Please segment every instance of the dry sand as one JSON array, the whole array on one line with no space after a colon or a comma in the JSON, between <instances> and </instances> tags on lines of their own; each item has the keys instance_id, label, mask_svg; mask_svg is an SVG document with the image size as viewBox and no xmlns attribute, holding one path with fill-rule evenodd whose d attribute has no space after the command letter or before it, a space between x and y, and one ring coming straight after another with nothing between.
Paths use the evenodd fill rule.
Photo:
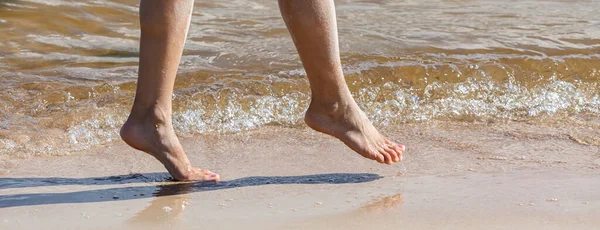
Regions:
<instances>
[{"instance_id":1,"label":"dry sand","mask_svg":"<svg viewBox=\"0 0 600 230\"><path fill-rule=\"evenodd\" d=\"M218 134L181 138L193 163L219 173L224 181L217 184L199 184L165 182L168 177L161 165L148 156L137 152L120 143L91 150L71 156L22 159L0 158L0 229L274 229L600 229L600 129L594 125L578 126L576 121L566 123L457 123L433 122L403 125L382 129L389 137L409 146L403 165L386 166L362 159L336 140L304 128L269 127L254 131L236 134Z\"/></svg>"}]
</instances>

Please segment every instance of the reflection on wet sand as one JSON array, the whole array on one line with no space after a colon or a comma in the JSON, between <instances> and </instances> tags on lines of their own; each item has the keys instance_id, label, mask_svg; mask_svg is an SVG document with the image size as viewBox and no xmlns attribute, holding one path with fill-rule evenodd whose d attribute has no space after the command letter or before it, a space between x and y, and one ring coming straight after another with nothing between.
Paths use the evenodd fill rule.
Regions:
<instances>
[{"instance_id":1,"label":"reflection on wet sand","mask_svg":"<svg viewBox=\"0 0 600 230\"><path fill-rule=\"evenodd\" d=\"M193 183L178 183L176 184L169 184L157 186L159 189L153 194L154 198L147 207L140 211L126 223L133 228L164 228L184 227L184 212L186 208L190 203L193 198L191 194L196 189ZM401 192L390 196L377 197L374 201L367 202L349 215L360 217L356 219L361 219L368 215L383 215L392 212L396 213L394 218L398 218L397 212L400 206L403 202L403 197Z\"/></svg>"},{"instance_id":2,"label":"reflection on wet sand","mask_svg":"<svg viewBox=\"0 0 600 230\"><path fill-rule=\"evenodd\" d=\"M395 209L400 206L403 202L403 197L401 193L385 197L374 202L368 203L359 208L356 213L359 214L371 214L376 213L378 214L382 212L389 211Z\"/></svg>"},{"instance_id":3,"label":"reflection on wet sand","mask_svg":"<svg viewBox=\"0 0 600 230\"><path fill-rule=\"evenodd\" d=\"M156 186L160 189L152 195L156 198L154 198L150 203L151 204L139 212L128 221L129 224L135 227L139 227L150 226L154 227L167 226L171 228L175 226L179 226L183 217L183 213L189 201L193 197L189 194L194 191L194 184L190 183L181 183L173 186Z\"/></svg>"},{"instance_id":4,"label":"reflection on wet sand","mask_svg":"<svg viewBox=\"0 0 600 230\"><path fill-rule=\"evenodd\" d=\"M131 227L138 228L148 228L146 227L158 228L184 226L184 212L186 208L190 203L193 198L192 193L199 188L193 183L170 183L157 186L158 190L153 194L154 198L150 202L150 204L130 219L128 223ZM351 214L362 218L367 215L381 215L390 212L396 212L404 200L401 192L390 196L381 196L372 201L367 202Z\"/></svg>"},{"instance_id":5,"label":"reflection on wet sand","mask_svg":"<svg viewBox=\"0 0 600 230\"><path fill-rule=\"evenodd\" d=\"M307 220L290 222L278 227L277 229L402 229L402 225L396 228L392 227L402 218L401 208L404 201L402 193L398 193L393 195L379 197L374 200L366 202L356 209L346 212L339 213L332 215L321 215Z\"/></svg>"},{"instance_id":6,"label":"reflection on wet sand","mask_svg":"<svg viewBox=\"0 0 600 230\"><path fill-rule=\"evenodd\" d=\"M128 225L133 228L149 228L156 229L168 227L168 228L185 227L185 223L184 212L186 207L193 198L191 194L194 190L194 183L180 183L178 184L173 184L158 186L159 190L153 194L154 198L149 205L139 212L128 221ZM404 201L402 193L398 193L390 196L381 196L372 201L367 202L356 210L349 213L345 213L338 218L328 218L326 222L335 221L344 221L338 226L343 226L354 223L354 221L348 221L348 215L355 217L350 219L357 220L361 220L373 215L380 216L390 215L394 218L400 218L399 213L400 208ZM319 224L318 220L315 224Z\"/></svg>"}]
</instances>

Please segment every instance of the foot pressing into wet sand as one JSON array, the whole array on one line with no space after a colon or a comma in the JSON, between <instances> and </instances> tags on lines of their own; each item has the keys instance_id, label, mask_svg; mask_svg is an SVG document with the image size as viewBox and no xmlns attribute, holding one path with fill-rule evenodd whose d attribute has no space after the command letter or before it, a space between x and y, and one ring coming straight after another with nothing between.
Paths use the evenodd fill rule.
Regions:
<instances>
[{"instance_id":1,"label":"foot pressing into wet sand","mask_svg":"<svg viewBox=\"0 0 600 230\"><path fill-rule=\"evenodd\" d=\"M140 4L140 22L141 28L140 51L138 79L136 93L133 107L128 119L121 129L120 133L123 140L134 148L146 152L160 161L166 168L175 180L186 181L219 181L219 176L207 170L192 167L173 129L171 117L172 97L175 78L182 53L185 39L189 26L194 0L162 1L142 0Z\"/></svg>"},{"instance_id":2,"label":"foot pressing into wet sand","mask_svg":"<svg viewBox=\"0 0 600 230\"><path fill-rule=\"evenodd\" d=\"M218 175L207 170L192 167L173 129L171 119L170 112L166 112L158 108L153 108L150 112L139 115L132 114L121 129L120 134L122 138L127 144L136 149L147 153L159 160L166 168L175 180L184 181L217 181L220 179Z\"/></svg>"}]
</instances>

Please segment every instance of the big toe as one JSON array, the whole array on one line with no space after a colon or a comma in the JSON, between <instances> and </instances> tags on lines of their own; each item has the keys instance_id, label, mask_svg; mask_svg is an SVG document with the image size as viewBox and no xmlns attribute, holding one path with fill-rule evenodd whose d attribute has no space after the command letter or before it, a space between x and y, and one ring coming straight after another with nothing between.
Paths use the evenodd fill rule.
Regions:
<instances>
[{"instance_id":1,"label":"big toe","mask_svg":"<svg viewBox=\"0 0 600 230\"><path fill-rule=\"evenodd\" d=\"M196 168L192 168L186 179L188 181L213 181L217 182L221 179L219 175L208 170Z\"/></svg>"}]
</instances>

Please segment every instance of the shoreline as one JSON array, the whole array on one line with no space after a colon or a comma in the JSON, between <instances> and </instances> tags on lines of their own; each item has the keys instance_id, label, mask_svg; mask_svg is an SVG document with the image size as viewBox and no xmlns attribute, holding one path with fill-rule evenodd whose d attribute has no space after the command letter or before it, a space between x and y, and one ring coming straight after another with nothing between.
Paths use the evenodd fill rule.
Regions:
<instances>
[{"instance_id":1,"label":"shoreline","mask_svg":"<svg viewBox=\"0 0 600 230\"><path fill-rule=\"evenodd\" d=\"M0 180L0 227L8 229L29 229L53 226L57 229L215 228L220 229L242 228L251 229L305 229L358 228L395 229L402 227L424 229L479 229L482 225L501 229L592 229L600 225L596 217L600 214L600 171L600 147L593 144L584 144L573 137L595 135L595 130L573 126L565 130L565 124L547 125L520 123L490 124L446 122L425 123L382 128L383 133L409 147L402 165L385 166L363 159L338 141L309 129L297 128L267 127L246 133L205 135L181 138L193 164L213 170L222 176L223 182L216 184L179 183L167 181L169 177L163 167L151 157L120 143L88 151L84 154L70 156L4 160L6 165L12 165Z\"/></svg>"}]
</instances>

